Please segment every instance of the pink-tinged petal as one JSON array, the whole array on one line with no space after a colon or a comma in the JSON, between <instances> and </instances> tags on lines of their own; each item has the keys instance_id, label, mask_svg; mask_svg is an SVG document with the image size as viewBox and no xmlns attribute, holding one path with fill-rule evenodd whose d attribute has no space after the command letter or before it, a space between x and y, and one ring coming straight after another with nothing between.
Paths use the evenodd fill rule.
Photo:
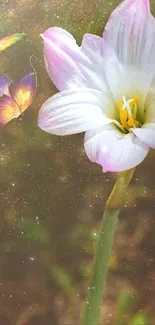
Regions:
<instances>
[{"instance_id":1,"label":"pink-tinged petal","mask_svg":"<svg viewBox=\"0 0 155 325\"><path fill-rule=\"evenodd\" d=\"M85 34L82 42L81 49L84 54L89 58L95 71L105 80L108 87L107 91L111 94L111 98L116 102L120 100L125 93L127 97L128 96L139 97L141 98L139 105L141 105L141 110L143 114L143 112L145 99L152 80L152 68L148 68L144 70L144 68L140 70L135 67L124 67L119 61L113 48L104 40L98 36L93 35L89 34Z\"/></svg>"},{"instance_id":2,"label":"pink-tinged petal","mask_svg":"<svg viewBox=\"0 0 155 325\"><path fill-rule=\"evenodd\" d=\"M135 135L130 133L125 135L117 129L112 125L105 126L98 130L86 132L85 137L85 149L88 156L91 161L100 164L102 167L104 172L109 172L107 171L116 172L126 170L134 167L141 163L144 159L148 153L149 147L139 140Z\"/></svg>"},{"instance_id":3,"label":"pink-tinged petal","mask_svg":"<svg viewBox=\"0 0 155 325\"><path fill-rule=\"evenodd\" d=\"M2 95L4 96L0 97L0 125L3 126L4 126L14 118L16 118L20 115L20 111L19 108L15 102L12 98L6 95Z\"/></svg>"},{"instance_id":4,"label":"pink-tinged petal","mask_svg":"<svg viewBox=\"0 0 155 325\"><path fill-rule=\"evenodd\" d=\"M127 65L131 64L141 66L144 64L150 64L154 62L155 50L155 21L150 13L149 0L125 0L114 10L106 26L103 34L103 38L110 44L113 46L120 61Z\"/></svg>"},{"instance_id":5,"label":"pink-tinged petal","mask_svg":"<svg viewBox=\"0 0 155 325\"><path fill-rule=\"evenodd\" d=\"M105 80L107 88L103 89L103 86L101 90L107 91L111 93L111 97L116 101L116 92L117 94L117 100L120 100L122 83L124 87L124 80L122 80L122 75L124 76L125 73L128 74L116 56L115 52L112 46L111 46L104 40L100 37L95 35L89 34L85 34L83 37L81 48L82 51L90 60L93 68L97 73L100 78ZM125 80L125 85L127 82L127 80Z\"/></svg>"},{"instance_id":6,"label":"pink-tinged petal","mask_svg":"<svg viewBox=\"0 0 155 325\"><path fill-rule=\"evenodd\" d=\"M155 149L155 123L147 123L149 124L145 124L140 128L133 128L132 131L140 140L150 147L154 149Z\"/></svg>"},{"instance_id":7,"label":"pink-tinged petal","mask_svg":"<svg viewBox=\"0 0 155 325\"><path fill-rule=\"evenodd\" d=\"M46 67L50 77L57 88L61 90L78 87L88 87L104 91L107 87L104 78L103 67L102 69L101 62L103 61L102 54L102 50L101 50L103 41L102 38L96 37L95 35L91 35L91 40L88 45L86 40L83 41L81 48L77 45L76 41L71 34L61 28L55 27L50 28L41 35L43 39L44 43L44 54ZM96 58L96 64L93 65L95 56ZM85 50L87 46L88 51ZM88 46L92 48L88 49Z\"/></svg>"},{"instance_id":8,"label":"pink-tinged petal","mask_svg":"<svg viewBox=\"0 0 155 325\"><path fill-rule=\"evenodd\" d=\"M40 110L38 118L38 124L40 128L47 132L58 135L64 135L78 133L100 127L111 122L111 119L113 115L113 105L110 99L105 95L99 91L87 88L78 88L74 89L66 90L56 94L47 100L43 105Z\"/></svg>"},{"instance_id":9,"label":"pink-tinged petal","mask_svg":"<svg viewBox=\"0 0 155 325\"><path fill-rule=\"evenodd\" d=\"M8 88L11 83L11 81L8 77L3 74L0 74L0 95L1 97L4 93L8 92Z\"/></svg>"},{"instance_id":10,"label":"pink-tinged petal","mask_svg":"<svg viewBox=\"0 0 155 325\"><path fill-rule=\"evenodd\" d=\"M90 61L93 66L94 71L95 70L97 69L97 71L100 75L102 72L103 76L105 72L104 71L105 66L110 59L111 61L111 57L115 56L116 59L116 56L113 47L109 46L105 41L103 38L93 34L86 33L83 37L81 46L80 48L82 52Z\"/></svg>"}]
</instances>

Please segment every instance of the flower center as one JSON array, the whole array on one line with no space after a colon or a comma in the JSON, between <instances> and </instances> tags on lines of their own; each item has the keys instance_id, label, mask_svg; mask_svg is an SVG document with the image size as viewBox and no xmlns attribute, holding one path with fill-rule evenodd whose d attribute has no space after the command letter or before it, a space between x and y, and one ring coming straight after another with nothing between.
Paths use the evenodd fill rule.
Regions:
<instances>
[{"instance_id":1,"label":"flower center","mask_svg":"<svg viewBox=\"0 0 155 325\"><path fill-rule=\"evenodd\" d=\"M135 98L127 100L125 96L122 96L122 100L117 103L119 111L119 115L121 124L123 128L129 131L130 128L135 128L139 126L139 122L136 120L137 112L137 102L139 102L139 98Z\"/></svg>"}]
</instances>

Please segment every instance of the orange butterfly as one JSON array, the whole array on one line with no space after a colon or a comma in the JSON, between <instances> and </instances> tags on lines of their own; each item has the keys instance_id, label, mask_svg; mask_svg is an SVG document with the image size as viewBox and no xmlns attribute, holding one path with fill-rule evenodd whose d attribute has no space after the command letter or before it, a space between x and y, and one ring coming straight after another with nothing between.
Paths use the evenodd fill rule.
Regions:
<instances>
[{"instance_id":1,"label":"orange butterfly","mask_svg":"<svg viewBox=\"0 0 155 325\"><path fill-rule=\"evenodd\" d=\"M37 86L36 74L34 69L32 65L31 65L25 74L23 78L18 81L14 82L11 81L8 77L3 74L0 75L0 125L3 126L5 125L14 118L16 118L22 114L31 104L35 95Z\"/></svg>"}]
</instances>

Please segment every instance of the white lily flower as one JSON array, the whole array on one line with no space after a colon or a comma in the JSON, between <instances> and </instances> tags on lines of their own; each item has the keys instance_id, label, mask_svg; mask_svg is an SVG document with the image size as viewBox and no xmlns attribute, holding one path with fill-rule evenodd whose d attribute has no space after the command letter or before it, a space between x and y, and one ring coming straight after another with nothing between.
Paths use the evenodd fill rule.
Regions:
<instances>
[{"instance_id":1,"label":"white lily flower","mask_svg":"<svg viewBox=\"0 0 155 325\"><path fill-rule=\"evenodd\" d=\"M43 33L45 62L47 70L53 82L60 92L48 99L40 109L38 120L39 127L49 133L59 135L65 135L85 132L84 144L87 155L91 161L96 162L102 166L104 172L109 171L121 171L132 168L141 163L146 156L150 147L155 148L155 25L155 20L150 11L149 0L125 0L114 10L106 26L102 37L90 34L84 35L81 47L78 46L73 36L66 31L58 27L50 28Z\"/></svg>"}]
</instances>

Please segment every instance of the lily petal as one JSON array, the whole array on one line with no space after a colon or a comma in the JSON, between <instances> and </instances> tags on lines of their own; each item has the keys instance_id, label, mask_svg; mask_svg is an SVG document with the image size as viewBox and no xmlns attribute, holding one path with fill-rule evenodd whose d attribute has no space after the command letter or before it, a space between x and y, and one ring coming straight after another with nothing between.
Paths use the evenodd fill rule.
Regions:
<instances>
[{"instance_id":1,"label":"lily petal","mask_svg":"<svg viewBox=\"0 0 155 325\"><path fill-rule=\"evenodd\" d=\"M113 124L111 124L102 128L98 130L90 131L86 132L85 137L85 149L88 156L90 160L99 164L102 166L104 172L110 171L115 172L130 169L136 166L142 162L148 153L149 147L139 140L135 135L130 133L125 135L120 132Z\"/></svg>"},{"instance_id":2,"label":"lily petal","mask_svg":"<svg viewBox=\"0 0 155 325\"><path fill-rule=\"evenodd\" d=\"M132 64L141 67L145 64L153 64L155 55L155 21L153 17L150 12L149 0L125 0L113 11L103 33L103 37L107 42L113 46L119 59L123 64L130 65Z\"/></svg>"},{"instance_id":3,"label":"lily petal","mask_svg":"<svg viewBox=\"0 0 155 325\"><path fill-rule=\"evenodd\" d=\"M152 81L152 68L146 69L139 69L135 67L124 67L120 62L117 57L112 45L111 46L104 40L98 36L93 35L89 34L85 34L82 42L81 49L84 54L91 60L94 70L97 71L98 75L105 80L108 87L108 91L111 95L114 102L118 102L122 97L124 95L130 98L131 94L134 97L140 98L139 108L143 116L144 104L148 90Z\"/></svg>"},{"instance_id":4,"label":"lily petal","mask_svg":"<svg viewBox=\"0 0 155 325\"><path fill-rule=\"evenodd\" d=\"M47 132L58 135L64 135L78 133L97 128L102 126L111 122L113 114L113 104L109 98L109 97L97 90L86 88L78 88L74 89L66 90L56 94L47 100L43 105L40 110L38 118L38 124L40 128Z\"/></svg>"},{"instance_id":5,"label":"lily petal","mask_svg":"<svg viewBox=\"0 0 155 325\"><path fill-rule=\"evenodd\" d=\"M147 95L145 103L145 111L143 121L144 124L153 123L155 123L155 79L154 77L150 85Z\"/></svg>"},{"instance_id":6,"label":"lily petal","mask_svg":"<svg viewBox=\"0 0 155 325\"><path fill-rule=\"evenodd\" d=\"M103 39L101 37L90 34L85 34L82 42L81 49L84 54L91 60L92 64L94 70L97 71L98 75L105 80L108 87L108 92L111 93L111 98L116 102L122 98L123 94L130 98L131 93L133 97L139 97L140 101L139 105L143 116L144 104L148 90L152 81L152 75L153 67L145 68L139 70L137 67L125 67L120 63L112 46L112 44L110 45Z\"/></svg>"},{"instance_id":7,"label":"lily petal","mask_svg":"<svg viewBox=\"0 0 155 325\"><path fill-rule=\"evenodd\" d=\"M131 129L134 134L142 141L147 145L152 148L155 149L155 123L147 123L149 124L145 124L140 128L135 128Z\"/></svg>"},{"instance_id":8,"label":"lily petal","mask_svg":"<svg viewBox=\"0 0 155 325\"><path fill-rule=\"evenodd\" d=\"M83 41L81 47L78 46L73 36L65 30L58 27L54 27L50 28L41 35L44 41L44 54L46 67L50 77L58 90L62 90L70 88L81 87L88 87L104 91L106 91L108 87L104 78L104 72L103 67L104 63L102 53L103 44L104 42L102 38L94 35L88 34L84 35Z\"/></svg>"}]
</instances>

